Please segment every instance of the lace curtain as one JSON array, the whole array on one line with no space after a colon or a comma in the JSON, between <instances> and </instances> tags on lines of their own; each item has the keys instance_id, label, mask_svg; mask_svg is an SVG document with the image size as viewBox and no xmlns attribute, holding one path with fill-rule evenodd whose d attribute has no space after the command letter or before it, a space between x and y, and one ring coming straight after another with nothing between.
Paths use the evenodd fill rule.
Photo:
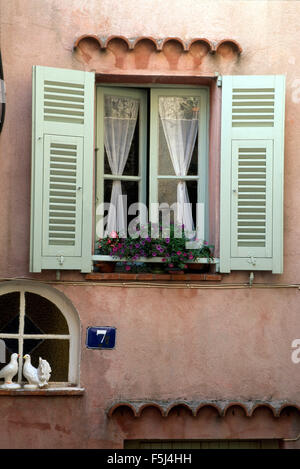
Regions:
<instances>
[{"instance_id":1,"label":"lace curtain","mask_svg":"<svg viewBox=\"0 0 300 469\"><path fill-rule=\"evenodd\" d=\"M163 129L175 174L179 177L183 177L187 175L191 161L198 130L199 110L199 99L191 97L159 97L159 113L162 123ZM194 230L194 225L186 182L181 179L177 184L177 223L184 224L186 232Z\"/></svg>"},{"instance_id":2,"label":"lace curtain","mask_svg":"<svg viewBox=\"0 0 300 469\"><path fill-rule=\"evenodd\" d=\"M105 103L104 132L104 142L108 160L112 175L117 176L121 176L124 172L136 125L139 105L138 100L127 97L109 96L105 96ZM113 231L124 233L127 232L125 207L123 197L121 180L114 180L112 184L112 189L105 236Z\"/></svg>"}]
</instances>

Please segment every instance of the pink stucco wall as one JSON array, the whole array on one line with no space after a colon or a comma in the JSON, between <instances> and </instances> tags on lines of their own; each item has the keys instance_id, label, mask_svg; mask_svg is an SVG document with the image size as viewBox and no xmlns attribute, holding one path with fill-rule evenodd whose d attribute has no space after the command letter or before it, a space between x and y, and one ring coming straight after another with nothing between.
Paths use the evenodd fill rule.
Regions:
<instances>
[{"instance_id":1,"label":"pink stucco wall","mask_svg":"<svg viewBox=\"0 0 300 469\"><path fill-rule=\"evenodd\" d=\"M0 447L121 447L124 438L232 438L293 437L300 433L300 417L294 412L285 419L277 420L262 408L252 418L251 430L240 410L217 423L207 409L199 416L206 425L206 430L187 414L184 428L173 415L164 420L151 408L140 421L126 414L107 419L105 411L115 400L223 399L228 400L284 400L300 404L300 380L299 367L291 362L291 341L300 336L299 305L300 249L298 243L300 229L298 149L300 145L299 121L300 85L300 32L297 20L300 13L300 4L296 1L153 0L149 2L105 0L71 0L67 2L30 0L11 0L0 4L0 41L7 93L6 119L0 139L0 217L0 278L24 277L50 281L55 280L55 271L29 275L29 240L31 141L31 67L37 65L125 73L127 64L118 67L113 59L113 46L104 57L93 43L83 44L81 51L73 52L74 40L84 34L110 35L166 37L178 37L184 40L197 37L204 37L217 42L225 38L235 39L243 47L240 58L225 49L219 56L206 57L197 69L200 74L286 74L287 84L286 94L284 275L256 273L254 287L247 286L248 273L233 273L225 276L218 285L202 286L198 289L162 287L158 288L64 284L65 280L85 280L81 273L62 273L62 282L54 286L70 299L78 312L82 324L81 385L87 389L83 397L0 397L1 418ZM102 324L117 326L117 345L115 350L102 352L86 350L85 345L86 326ZM180 74L180 66L173 63L171 70L163 67L162 73ZM157 73L157 62L147 70Z\"/></svg>"}]
</instances>

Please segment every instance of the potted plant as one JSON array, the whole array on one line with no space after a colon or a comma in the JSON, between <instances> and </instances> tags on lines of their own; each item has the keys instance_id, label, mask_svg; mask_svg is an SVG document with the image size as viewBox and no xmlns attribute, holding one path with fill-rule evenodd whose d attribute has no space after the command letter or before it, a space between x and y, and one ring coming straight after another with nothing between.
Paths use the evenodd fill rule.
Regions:
<instances>
[{"instance_id":1,"label":"potted plant","mask_svg":"<svg viewBox=\"0 0 300 469\"><path fill-rule=\"evenodd\" d=\"M168 230L159 225L149 224L141 228L136 235L127 237L121 237L118 233L114 231L104 238L99 239L98 244L98 254L107 255L120 260L128 261L128 271L131 271L130 264L142 258L153 259L160 259L167 270L178 271L183 271L187 270L189 265L198 258L206 258L211 261L212 257L212 247L205 242L200 247L192 249L187 248L187 242L191 240L184 231L184 226L171 224Z\"/></svg>"}]
</instances>

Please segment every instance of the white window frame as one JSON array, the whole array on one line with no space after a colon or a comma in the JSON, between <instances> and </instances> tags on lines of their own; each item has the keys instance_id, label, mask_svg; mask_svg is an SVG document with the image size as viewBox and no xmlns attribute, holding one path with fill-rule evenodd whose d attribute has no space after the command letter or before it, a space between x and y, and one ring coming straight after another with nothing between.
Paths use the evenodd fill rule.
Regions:
<instances>
[{"instance_id":1,"label":"white window frame","mask_svg":"<svg viewBox=\"0 0 300 469\"><path fill-rule=\"evenodd\" d=\"M193 88L187 87L183 88L175 87L171 88L155 88L151 89L150 119L150 164L149 177L150 181L149 188L149 204L158 203L158 184L159 180L174 180L197 181L197 203L203 203L205 208L204 223L204 238L207 242L209 238L209 206L208 183L209 174L208 169L208 123L209 119L208 110L208 103L209 93L208 88L201 87ZM159 98L164 96L187 97L191 96L200 98L200 107L198 133L198 163L197 165L198 171L197 175L188 175L184 177L173 175L159 175L159 155L158 151L159 133L159 123L158 102Z\"/></svg>"},{"instance_id":2,"label":"white window frame","mask_svg":"<svg viewBox=\"0 0 300 469\"><path fill-rule=\"evenodd\" d=\"M196 96L200 98L200 113L198 133L198 176L186 176L184 180L197 180L198 184L197 193L197 202L203 203L205 208L204 221L205 225L204 234L205 241L209 239L209 165L208 161L209 147L209 87L205 86L177 85L140 85L112 84L108 86L100 83L96 88L97 109L96 114L96 189L95 202L96 208L99 203L103 202L104 196L104 181L109 179L113 180L113 175L104 174L104 96L112 93L118 96L130 96L134 98L141 96L140 92L150 88L150 109L147 116L147 104L141 97L141 107L139 121L140 128L139 145L139 176L117 176L121 180L135 180L140 182L139 197L139 202L145 202L147 198L146 190L148 177L149 181L149 204L158 202L157 187L157 180L162 177L158 174L158 154L157 150L158 132L158 96ZM93 254L93 260L111 260L111 256L97 255ZM149 141L149 169L147 169L147 141ZM99 239L96 232L97 222L97 215L96 213L95 232L95 240ZM151 259L151 262L160 262L161 258ZM207 263L207 259L201 258L198 262ZM169 176L170 179L176 180L177 176ZM144 258L140 261L146 262L150 259ZM99 232L104 232L102 224Z\"/></svg>"},{"instance_id":3,"label":"white window frame","mask_svg":"<svg viewBox=\"0 0 300 469\"><path fill-rule=\"evenodd\" d=\"M147 114L147 96L145 90L136 88L134 89L127 87L106 87L97 87L96 130L96 146L97 150L96 155L96 218L97 221L97 205L104 202L104 184L106 180L134 181L138 183L139 202L146 204L147 196L146 190L147 174L147 130L146 126ZM123 175L114 176L111 174L105 174L104 167L105 158L104 145L104 108L105 96L112 95L122 97L129 97L134 99L138 99L140 103L139 114L137 125L139 126L139 174L134 176ZM95 230L99 229L100 232L104 233L103 218L101 218L98 225L96 220Z\"/></svg>"},{"instance_id":4,"label":"white window frame","mask_svg":"<svg viewBox=\"0 0 300 469\"><path fill-rule=\"evenodd\" d=\"M0 286L0 296L10 293L17 292L20 294L20 308L19 312L20 316L19 329L18 333L0 333L0 339L17 339L19 342L19 353L20 355L18 376L13 379L20 384L25 379L22 378L23 358L23 340L33 338L54 339L69 340L69 353L68 376L68 382L53 382L49 382L49 387L79 386L80 341L81 330L79 317L77 312L69 300L60 292L49 286L24 280L19 282L3 282ZM30 292L45 298L55 305L66 320L70 334L24 334L24 327L25 303L25 292Z\"/></svg>"}]
</instances>

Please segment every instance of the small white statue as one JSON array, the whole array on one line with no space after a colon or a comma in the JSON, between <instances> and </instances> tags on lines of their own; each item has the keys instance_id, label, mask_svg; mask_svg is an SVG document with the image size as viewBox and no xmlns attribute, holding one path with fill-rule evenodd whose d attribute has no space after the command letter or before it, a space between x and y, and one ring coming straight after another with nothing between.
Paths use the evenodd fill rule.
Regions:
<instances>
[{"instance_id":1,"label":"small white statue","mask_svg":"<svg viewBox=\"0 0 300 469\"><path fill-rule=\"evenodd\" d=\"M24 358L25 362L23 366L23 375L27 380L29 384L25 384L24 387L26 389L35 389L44 387L47 385L51 375L51 368L48 362L40 357L39 358L39 364L38 368L33 367L31 363L31 359L30 355L26 354L23 358Z\"/></svg>"},{"instance_id":2,"label":"small white statue","mask_svg":"<svg viewBox=\"0 0 300 469\"><path fill-rule=\"evenodd\" d=\"M4 384L0 385L0 389L17 389L21 387L19 384L12 382L13 377L18 373L19 364L18 363L19 354L15 353L14 352L11 356L10 361L7 365L0 370L0 378L4 378Z\"/></svg>"}]
</instances>

